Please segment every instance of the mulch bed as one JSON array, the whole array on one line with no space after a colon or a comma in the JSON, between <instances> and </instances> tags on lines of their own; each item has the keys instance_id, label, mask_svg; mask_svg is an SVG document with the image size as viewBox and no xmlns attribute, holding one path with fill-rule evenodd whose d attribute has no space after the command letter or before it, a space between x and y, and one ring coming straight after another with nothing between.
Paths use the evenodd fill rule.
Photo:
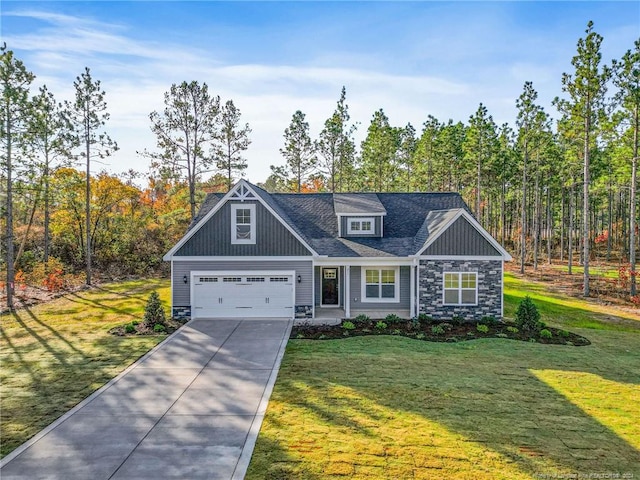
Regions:
<instances>
[{"instance_id":1,"label":"mulch bed","mask_svg":"<svg viewBox=\"0 0 640 480\"><path fill-rule=\"evenodd\" d=\"M551 337L540 336L540 331L509 331L509 327L515 327L514 323L505 323L501 322L487 326L487 332L477 330L480 324L469 322L457 323L428 321L414 322L405 320L395 321L383 320L353 321L336 325L299 325L293 327L290 338L295 339L325 340L370 335L392 335L408 337L418 340L441 342L455 342L472 340L482 338L503 338L538 343L577 346L585 346L591 343L587 338L568 331L547 326L542 327L551 333Z\"/></svg>"},{"instance_id":2,"label":"mulch bed","mask_svg":"<svg viewBox=\"0 0 640 480\"><path fill-rule=\"evenodd\" d=\"M133 321L128 324L120 325L109 330L109 333L118 336L154 335L165 335L173 333L182 326L186 322L172 319L168 319L163 323L164 329L163 331L156 331L151 327L142 322Z\"/></svg>"}]
</instances>

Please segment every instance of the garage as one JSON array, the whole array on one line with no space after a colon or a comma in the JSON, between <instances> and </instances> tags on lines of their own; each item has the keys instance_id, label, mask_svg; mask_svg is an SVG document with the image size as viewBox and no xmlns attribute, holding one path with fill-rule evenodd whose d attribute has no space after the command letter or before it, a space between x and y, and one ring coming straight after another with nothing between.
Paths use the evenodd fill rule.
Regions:
<instances>
[{"instance_id":1,"label":"garage","mask_svg":"<svg viewBox=\"0 0 640 480\"><path fill-rule=\"evenodd\" d=\"M192 272L191 292L192 318L247 318L268 317L293 318L294 314L295 295L294 284L295 272L289 271L245 271L241 272Z\"/></svg>"}]
</instances>

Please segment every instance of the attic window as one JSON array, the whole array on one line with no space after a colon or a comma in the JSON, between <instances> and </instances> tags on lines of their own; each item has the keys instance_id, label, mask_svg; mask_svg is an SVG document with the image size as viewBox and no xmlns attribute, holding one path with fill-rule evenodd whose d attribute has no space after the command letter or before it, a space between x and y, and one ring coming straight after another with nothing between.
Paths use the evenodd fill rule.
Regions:
<instances>
[{"instance_id":1,"label":"attic window","mask_svg":"<svg viewBox=\"0 0 640 480\"><path fill-rule=\"evenodd\" d=\"M374 233L374 218L358 218L356 219L348 219L347 229L347 233L351 235L364 234L370 234Z\"/></svg>"},{"instance_id":2,"label":"attic window","mask_svg":"<svg viewBox=\"0 0 640 480\"><path fill-rule=\"evenodd\" d=\"M255 204L233 204L231 207L231 244L256 244L256 239L255 235L256 213Z\"/></svg>"}]
</instances>

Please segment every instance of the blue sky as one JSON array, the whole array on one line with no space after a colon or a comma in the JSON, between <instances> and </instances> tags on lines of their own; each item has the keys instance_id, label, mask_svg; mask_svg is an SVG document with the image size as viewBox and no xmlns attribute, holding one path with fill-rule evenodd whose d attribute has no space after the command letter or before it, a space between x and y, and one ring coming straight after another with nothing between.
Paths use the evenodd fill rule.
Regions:
<instances>
[{"instance_id":1,"label":"blue sky","mask_svg":"<svg viewBox=\"0 0 640 480\"><path fill-rule=\"evenodd\" d=\"M346 86L352 121L359 123L355 139L362 141L373 112L383 107L393 125L401 126L410 121L419 132L427 116L466 121L482 101L498 124L515 121L515 101L528 79L538 91L540 103L553 115L552 99L561 93L561 72L571 72L571 59L589 20L594 20L595 30L603 36L603 61L621 57L640 35L640 3L632 1L546 2L277 2L151 1L35 2L2 0L1 38L37 77L35 86L45 83L59 100L72 99L74 78L88 66L104 88L111 118L106 128L121 149L101 167L115 173L133 169L145 173L149 162L135 152L156 147L147 114L163 108L163 96L173 83L195 80L207 83L211 91L225 100L232 98L253 130L247 157L249 164L246 177L253 182L263 181L269 175L269 165L284 163L279 153L283 133L296 109L305 112L315 137L334 108L342 85Z\"/></svg>"}]
</instances>

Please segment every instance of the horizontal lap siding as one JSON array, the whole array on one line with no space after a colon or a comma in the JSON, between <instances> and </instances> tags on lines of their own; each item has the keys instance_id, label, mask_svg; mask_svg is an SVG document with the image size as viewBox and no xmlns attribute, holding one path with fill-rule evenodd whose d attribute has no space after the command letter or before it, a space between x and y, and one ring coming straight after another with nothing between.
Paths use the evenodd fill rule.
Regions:
<instances>
[{"instance_id":1,"label":"horizontal lap siding","mask_svg":"<svg viewBox=\"0 0 640 480\"><path fill-rule=\"evenodd\" d=\"M410 308L410 277L411 267L407 266L400 266L400 299L399 303L387 302L362 302L361 295L362 291L361 282L362 269L367 267L351 267L350 272L351 277L350 286L351 308L355 310L397 310ZM357 301L353 300L357 297Z\"/></svg>"},{"instance_id":2,"label":"horizontal lap siding","mask_svg":"<svg viewBox=\"0 0 640 480\"><path fill-rule=\"evenodd\" d=\"M190 284L183 281L185 275L190 279L192 271L231 271L254 270L278 271L295 270L296 274L301 276L300 284L294 277L296 301L296 305L312 305L313 297L313 269L311 261L239 261L235 260L215 261L195 261L191 260L185 261L173 260L173 306L190 306Z\"/></svg>"},{"instance_id":3,"label":"horizontal lap siding","mask_svg":"<svg viewBox=\"0 0 640 480\"><path fill-rule=\"evenodd\" d=\"M426 250L422 255L451 255L474 256L492 256L501 255L490 242L485 239L465 218L460 217L439 237Z\"/></svg>"},{"instance_id":4,"label":"horizontal lap siding","mask_svg":"<svg viewBox=\"0 0 640 480\"><path fill-rule=\"evenodd\" d=\"M240 202L228 202L209 219L177 252L175 256L305 256L311 254L303 244L275 217L259 202L244 202L245 205L256 204L256 244L231 244L231 204L240 204Z\"/></svg>"}]
</instances>

